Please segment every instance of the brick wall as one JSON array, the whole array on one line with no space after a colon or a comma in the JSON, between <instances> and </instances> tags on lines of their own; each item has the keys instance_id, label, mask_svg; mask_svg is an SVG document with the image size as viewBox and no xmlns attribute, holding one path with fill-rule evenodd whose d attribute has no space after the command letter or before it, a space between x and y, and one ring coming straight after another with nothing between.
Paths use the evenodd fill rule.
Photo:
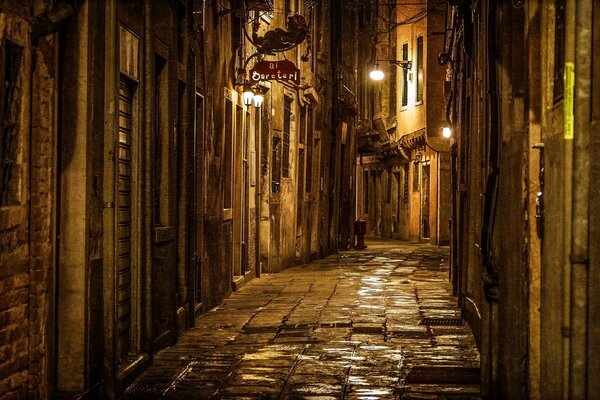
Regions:
<instances>
[{"instance_id":1,"label":"brick wall","mask_svg":"<svg viewBox=\"0 0 600 400\"><path fill-rule=\"evenodd\" d=\"M48 397L47 377L48 321L49 312L48 299L52 253L51 229L53 176L54 118L54 61L53 38L39 40L38 47L32 48L29 44L27 19L10 13L11 7L3 9L0 15L0 38L7 39L23 48L23 55L19 69L18 87L20 97L17 140L18 190L15 203L0 208L0 399L35 399ZM15 2L14 7L19 8L23 2Z\"/></svg>"},{"instance_id":2,"label":"brick wall","mask_svg":"<svg viewBox=\"0 0 600 400\"><path fill-rule=\"evenodd\" d=\"M30 62L27 33L28 23L22 18L5 13L0 15L0 39L2 43L1 49L4 62L0 66L1 70L2 120L3 167L7 161L13 165L9 181L4 183L1 189L5 200L0 208L0 289L0 398L26 398L27 392L29 340L28 306L29 300L29 234L28 229L29 211L27 187L28 137L28 123L26 109L29 99L28 81ZM6 80L10 80L15 87L12 94L6 84ZM6 121L15 124L11 131L5 129ZM14 49L20 49L9 56L9 45ZM14 69L5 68L5 64L14 65Z\"/></svg>"}]
</instances>

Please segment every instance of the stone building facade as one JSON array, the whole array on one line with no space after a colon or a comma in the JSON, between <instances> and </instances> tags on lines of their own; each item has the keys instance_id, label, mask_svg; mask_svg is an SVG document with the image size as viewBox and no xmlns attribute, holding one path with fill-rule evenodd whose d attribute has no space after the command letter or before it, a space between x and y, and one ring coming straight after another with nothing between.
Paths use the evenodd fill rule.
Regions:
<instances>
[{"instance_id":1,"label":"stone building facade","mask_svg":"<svg viewBox=\"0 0 600 400\"><path fill-rule=\"evenodd\" d=\"M474 330L481 352L483 393L486 398L577 399L594 398L600 389L597 377L600 367L595 351L598 347L599 236L598 209L594 206L598 171L593 162L599 150L597 138L600 60L597 45L600 41L600 6L594 1L546 1L528 0L507 2L485 1L450 1L444 58L450 78L448 115L456 133L452 146L453 209L452 280L466 319Z\"/></svg>"},{"instance_id":2,"label":"stone building facade","mask_svg":"<svg viewBox=\"0 0 600 400\"><path fill-rule=\"evenodd\" d=\"M248 280L348 247L352 237L355 134L356 44L351 41L337 49L343 31L357 37L357 1L350 8L334 1L250 0L129 0L85 1L7 0L0 7L1 105L2 118L0 204L0 397L9 399L117 395L149 364L157 351L176 342L180 333L194 325L195 316L217 305ZM258 59L277 61L286 58L300 67L301 83L262 82L263 107L245 106L242 100L243 78ZM302 15L309 29L309 38L287 52L257 57L252 35L284 28L289 15Z\"/></svg>"},{"instance_id":3,"label":"stone building facade","mask_svg":"<svg viewBox=\"0 0 600 400\"><path fill-rule=\"evenodd\" d=\"M442 130L447 124L444 114L445 102L443 91L446 76L445 68L438 64L438 55L443 47L444 18L447 6L445 1L431 1L421 4L408 1L400 1L393 4L370 3L372 19L370 23L372 41L365 46L362 69L364 78L362 90L361 115L357 175L357 218L366 219L367 232L382 237L395 237L403 240L428 241L434 244L449 245L450 156L448 139L442 136ZM369 80L368 75L377 66L386 74L382 81Z\"/></svg>"}]
</instances>

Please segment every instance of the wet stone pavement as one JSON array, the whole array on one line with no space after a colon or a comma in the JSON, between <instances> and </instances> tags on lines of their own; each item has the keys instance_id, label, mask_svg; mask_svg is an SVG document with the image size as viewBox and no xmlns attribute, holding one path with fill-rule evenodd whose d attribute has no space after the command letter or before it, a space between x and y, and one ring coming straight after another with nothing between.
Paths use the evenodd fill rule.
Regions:
<instances>
[{"instance_id":1,"label":"wet stone pavement","mask_svg":"<svg viewBox=\"0 0 600 400\"><path fill-rule=\"evenodd\" d=\"M448 282L448 249L432 246L379 241L370 243L367 250L345 252L254 280L233 294L220 306L199 317L195 328L185 332L176 346L164 350L154 357L153 365L127 389L125 399L474 399L479 399L478 375L479 355L472 335L467 325L437 325L460 316ZM421 323L427 317L443 319Z\"/></svg>"}]
</instances>

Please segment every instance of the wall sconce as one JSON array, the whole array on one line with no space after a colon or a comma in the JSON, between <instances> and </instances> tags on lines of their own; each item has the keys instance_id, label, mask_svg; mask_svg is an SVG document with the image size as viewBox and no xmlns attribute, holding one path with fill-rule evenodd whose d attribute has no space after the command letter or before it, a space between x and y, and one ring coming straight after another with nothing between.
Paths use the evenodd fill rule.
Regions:
<instances>
[{"instance_id":1,"label":"wall sconce","mask_svg":"<svg viewBox=\"0 0 600 400\"><path fill-rule=\"evenodd\" d=\"M248 107L254 105L255 108L261 108L264 100L264 93L269 90L263 86L259 85L252 87L247 80L243 85L243 89L242 96L244 105Z\"/></svg>"},{"instance_id":2,"label":"wall sconce","mask_svg":"<svg viewBox=\"0 0 600 400\"><path fill-rule=\"evenodd\" d=\"M264 100L264 96L261 91L257 91L254 95L253 99L254 105L255 108L259 108L261 107Z\"/></svg>"},{"instance_id":3,"label":"wall sconce","mask_svg":"<svg viewBox=\"0 0 600 400\"><path fill-rule=\"evenodd\" d=\"M415 154L414 163L416 165L420 163L422 159L422 155L423 156L420 150L417 150Z\"/></svg>"},{"instance_id":4,"label":"wall sconce","mask_svg":"<svg viewBox=\"0 0 600 400\"><path fill-rule=\"evenodd\" d=\"M249 106L251 106L253 102L254 95L255 95L253 90L251 86L250 86L248 82L247 81L244 85L243 94L243 101L244 105Z\"/></svg>"},{"instance_id":5,"label":"wall sconce","mask_svg":"<svg viewBox=\"0 0 600 400\"><path fill-rule=\"evenodd\" d=\"M379 81L383 79L385 75L383 71L379 68L379 64L377 63L376 63L373 70L370 71L369 75L372 80Z\"/></svg>"},{"instance_id":6,"label":"wall sconce","mask_svg":"<svg viewBox=\"0 0 600 400\"><path fill-rule=\"evenodd\" d=\"M384 79L385 75L383 71L379 67L379 62L387 62L394 65L398 66L406 70L410 70L412 67L412 61L406 60L389 60L383 59L385 60L376 60L376 62L373 70L370 71L369 75L372 80L379 81Z\"/></svg>"},{"instance_id":7,"label":"wall sconce","mask_svg":"<svg viewBox=\"0 0 600 400\"><path fill-rule=\"evenodd\" d=\"M444 138L450 138L452 135L451 129L448 127L444 127L442 130L442 134Z\"/></svg>"}]
</instances>

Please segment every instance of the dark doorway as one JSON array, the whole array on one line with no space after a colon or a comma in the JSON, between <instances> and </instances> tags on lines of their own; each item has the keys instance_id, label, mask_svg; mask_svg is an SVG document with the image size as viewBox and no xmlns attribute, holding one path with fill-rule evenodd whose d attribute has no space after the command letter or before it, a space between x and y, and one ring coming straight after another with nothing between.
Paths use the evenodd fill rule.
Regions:
<instances>
[{"instance_id":1,"label":"dark doorway","mask_svg":"<svg viewBox=\"0 0 600 400\"><path fill-rule=\"evenodd\" d=\"M188 251L191 269L191 295L193 311L191 314L192 319L191 324L193 324L195 315L201 311L202 305L202 237L200 229L202 222L203 215L202 210L203 205L202 198L202 163L204 115L204 98L196 92L195 97L195 113L194 118L193 133L192 175L191 204L189 208L188 223L189 228L188 233L188 241L189 247Z\"/></svg>"}]
</instances>

